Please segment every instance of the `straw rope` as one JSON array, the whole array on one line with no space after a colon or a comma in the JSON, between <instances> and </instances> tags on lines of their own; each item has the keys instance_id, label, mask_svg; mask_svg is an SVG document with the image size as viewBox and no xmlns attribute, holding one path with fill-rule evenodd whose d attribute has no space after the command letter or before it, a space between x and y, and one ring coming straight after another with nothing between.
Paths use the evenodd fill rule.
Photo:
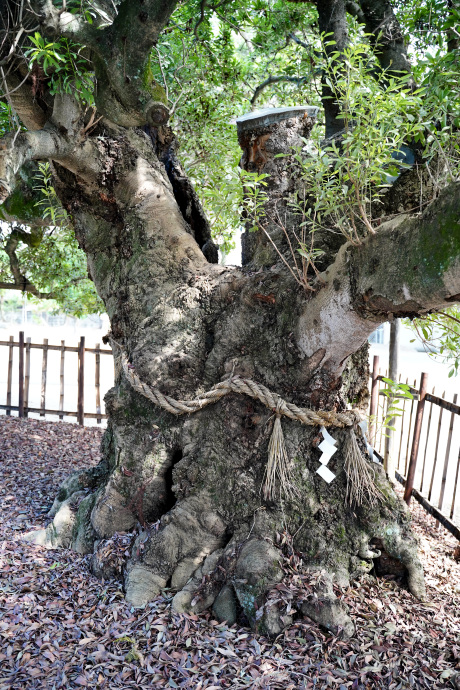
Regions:
<instances>
[{"instance_id":1,"label":"straw rope","mask_svg":"<svg viewBox=\"0 0 460 690\"><path fill-rule=\"evenodd\" d=\"M343 412L317 411L299 407L285 400L262 385L252 380L234 376L213 386L210 390L193 400L177 400L161 393L157 388L150 388L140 378L122 351L122 365L125 376L133 388L156 405L175 415L191 414L211 404L215 403L229 393L243 394L259 401L275 413L275 420L268 450L269 456L265 471L262 489L264 500L276 499L275 489L278 480L280 488L280 495L292 496L294 492L289 473L289 460L286 450L280 417L284 416L309 426L350 428L350 438L346 448L345 469L348 481L347 500L351 503L361 503L366 496L372 504L380 497L375 485L357 444L353 428L361 421L359 413L353 410Z\"/></svg>"},{"instance_id":2,"label":"straw rope","mask_svg":"<svg viewBox=\"0 0 460 690\"><path fill-rule=\"evenodd\" d=\"M175 415L190 414L216 402L231 392L243 394L258 400L279 416L284 416L310 426L321 425L327 427L332 426L342 428L354 426L360 419L356 412L350 411L340 413L325 411L317 411L299 407L282 399L281 397L264 386L250 379L243 379L237 376L228 379L217 384L207 392L192 400L176 400L162 393L157 388L151 388L143 383L125 355L122 355L122 365L126 378L134 389L155 404Z\"/></svg>"}]
</instances>

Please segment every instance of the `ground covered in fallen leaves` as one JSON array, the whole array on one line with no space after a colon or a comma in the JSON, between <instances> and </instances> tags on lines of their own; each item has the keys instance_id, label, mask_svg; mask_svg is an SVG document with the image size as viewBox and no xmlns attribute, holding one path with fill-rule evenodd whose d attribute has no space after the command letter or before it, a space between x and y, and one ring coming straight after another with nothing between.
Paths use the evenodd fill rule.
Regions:
<instances>
[{"instance_id":1,"label":"ground covered in fallen leaves","mask_svg":"<svg viewBox=\"0 0 460 690\"><path fill-rule=\"evenodd\" d=\"M258 688L292 690L299 688L460 688L460 593L460 564L452 558L457 542L443 530L434 529L434 521L416 504L413 510L414 526L421 540L421 554L426 571L428 601L420 604L398 582L367 577L341 593L350 608L357 627L357 637L347 642L329 636L308 620L298 620L275 640L268 640L234 624L230 629L207 616L172 616L167 592L142 610L132 610L124 601L120 583L98 581L88 570L88 559L69 551L47 551L20 541L22 533L47 524L46 514L61 482L71 470L98 462L101 430L73 425L0 416L0 690L91 688L186 688L216 690L227 688ZM286 581L279 595L289 603L290 580ZM117 548L127 549L125 536L118 539Z\"/></svg>"}]
</instances>

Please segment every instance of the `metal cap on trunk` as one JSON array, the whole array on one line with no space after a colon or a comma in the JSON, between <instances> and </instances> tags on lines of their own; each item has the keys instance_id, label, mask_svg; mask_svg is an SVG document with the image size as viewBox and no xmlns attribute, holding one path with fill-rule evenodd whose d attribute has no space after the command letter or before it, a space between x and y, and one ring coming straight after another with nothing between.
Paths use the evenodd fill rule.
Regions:
<instances>
[{"instance_id":1,"label":"metal cap on trunk","mask_svg":"<svg viewBox=\"0 0 460 690\"><path fill-rule=\"evenodd\" d=\"M237 118L236 121L238 132L241 132L259 127L264 127L292 118L304 115L313 118L317 116L319 108L315 106L301 105L297 106L280 108L266 108L248 113Z\"/></svg>"}]
</instances>

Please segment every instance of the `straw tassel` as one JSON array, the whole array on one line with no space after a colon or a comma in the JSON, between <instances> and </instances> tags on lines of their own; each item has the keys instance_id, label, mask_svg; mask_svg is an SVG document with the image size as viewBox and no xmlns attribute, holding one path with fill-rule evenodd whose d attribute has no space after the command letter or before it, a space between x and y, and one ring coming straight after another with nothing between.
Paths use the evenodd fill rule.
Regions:
<instances>
[{"instance_id":1,"label":"straw tassel","mask_svg":"<svg viewBox=\"0 0 460 690\"><path fill-rule=\"evenodd\" d=\"M347 476L347 487L346 502L350 505L361 506L365 500L372 506L384 498L382 494L375 484L369 462L365 459L358 445L354 429L351 427L344 444L344 469Z\"/></svg>"},{"instance_id":2,"label":"straw tassel","mask_svg":"<svg viewBox=\"0 0 460 690\"><path fill-rule=\"evenodd\" d=\"M122 369L133 389L163 409L174 415L190 414L216 402L231 392L243 394L259 401L268 408L275 411L275 419L269 446L269 455L261 491L265 500L276 500L275 488L279 480L279 497L296 495L297 490L290 479L289 462L286 450L281 422L282 415L310 426L316 426L343 428L351 428L345 451L345 471L347 475L347 503L359 505L366 499L372 504L384 498L374 483L372 473L357 444L353 426L361 422L359 414L353 410L342 412L332 412L302 408L284 400L264 386L250 379L245 379L235 376L215 384L209 391L192 400L176 400L164 394L157 388L151 388L142 381L120 345L111 339L113 344L120 348ZM323 477L329 483L336 476L332 474L332 479Z\"/></svg>"},{"instance_id":3,"label":"straw tassel","mask_svg":"<svg viewBox=\"0 0 460 690\"><path fill-rule=\"evenodd\" d=\"M278 401L276 410L274 423L268 449L268 461L266 466L262 488L262 493L264 500L274 500L277 478L279 482L279 487L280 497L284 494L289 496L292 492L292 485L290 480L289 467L289 460L286 449L281 421L282 411L281 413L282 401Z\"/></svg>"}]
</instances>

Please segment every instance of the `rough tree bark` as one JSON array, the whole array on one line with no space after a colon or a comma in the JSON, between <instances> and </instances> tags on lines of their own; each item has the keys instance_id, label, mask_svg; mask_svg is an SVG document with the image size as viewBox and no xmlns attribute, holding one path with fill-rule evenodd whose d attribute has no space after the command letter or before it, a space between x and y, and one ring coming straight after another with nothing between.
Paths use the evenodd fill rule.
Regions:
<instances>
[{"instance_id":1,"label":"rough tree bark","mask_svg":"<svg viewBox=\"0 0 460 690\"><path fill-rule=\"evenodd\" d=\"M341 60L337 53L342 53L348 45L347 13L356 17L359 22L364 24L381 67L389 75L411 74L411 67L407 55L407 48L403 33L389 0L327 0L316 0L319 28L326 39L325 52L332 65L340 67ZM325 126L327 138L336 136L344 127L343 120L340 116L340 107L333 86L324 75L322 82L322 97L325 114ZM415 82L410 78L408 84L415 88Z\"/></svg>"},{"instance_id":2,"label":"rough tree bark","mask_svg":"<svg viewBox=\"0 0 460 690\"><path fill-rule=\"evenodd\" d=\"M84 114L70 96L57 97L45 125L1 141L0 185L4 199L14 190L16 172L29 160L52 160L58 194L73 219L76 235L88 258L88 269L110 316L117 382L106 398L109 422L102 446L103 460L97 468L72 475L63 485L52 509L53 524L29 538L49 546L70 546L83 554L92 552L95 572L111 575L104 540L142 525L124 572L126 596L136 607L145 604L167 585L178 591L172 604L176 611L199 611L213 605L216 617L232 621L241 609L251 623L273 634L289 621L274 607L257 615L268 589L282 578L276 535L284 530L294 536L294 547L303 554L305 567L326 572L318 596L304 601L300 610L336 633L353 634L353 624L332 591L332 581L343 584L372 568L381 555L396 560L407 575L409 589L418 597L424 597L423 575L407 512L379 467L368 464L382 498L375 504L348 505L344 453L350 430L330 428L340 448L329 464L337 478L327 485L319 475L318 429L284 418L282 422L294 492L264 501L261 491L275 412L245 396L233 393L191 415L177 417L156 406L134 390L121 369L123 352L144 383L176 399L195 399L228 376L250 378L299 407L341 412L347 400L365 398L367 367L361 348L377 325L393 316L416 315L460 299L460 185L451 185L423 215L388 222L359 246L342 245L308 292L300 286L281 259L291 261L288 239L296 221L286 207L286 195L299 184L291 157L276 158L306 137L314 124L312 113L286 113L275 122L253 122L239 128L245 167L270 174L265 226L279 246L275 251L262 229L247 241L244 267L220 267L205 258L214 258L207 223L174 157L173 135L167 126L152 124L152 106L143 92L134 95L131 86L111 111L114 94L126 88L114 78L102 96L104 119L91 129ZM163 2L122 2L121 10L157 33L167 18ZM99 52L101 77L117 61L117 26ZM356 357L354 375L344 374L349 357ZM124 73L132 76L139 67L132 62Z\"/></svg>"}]
</instances>

